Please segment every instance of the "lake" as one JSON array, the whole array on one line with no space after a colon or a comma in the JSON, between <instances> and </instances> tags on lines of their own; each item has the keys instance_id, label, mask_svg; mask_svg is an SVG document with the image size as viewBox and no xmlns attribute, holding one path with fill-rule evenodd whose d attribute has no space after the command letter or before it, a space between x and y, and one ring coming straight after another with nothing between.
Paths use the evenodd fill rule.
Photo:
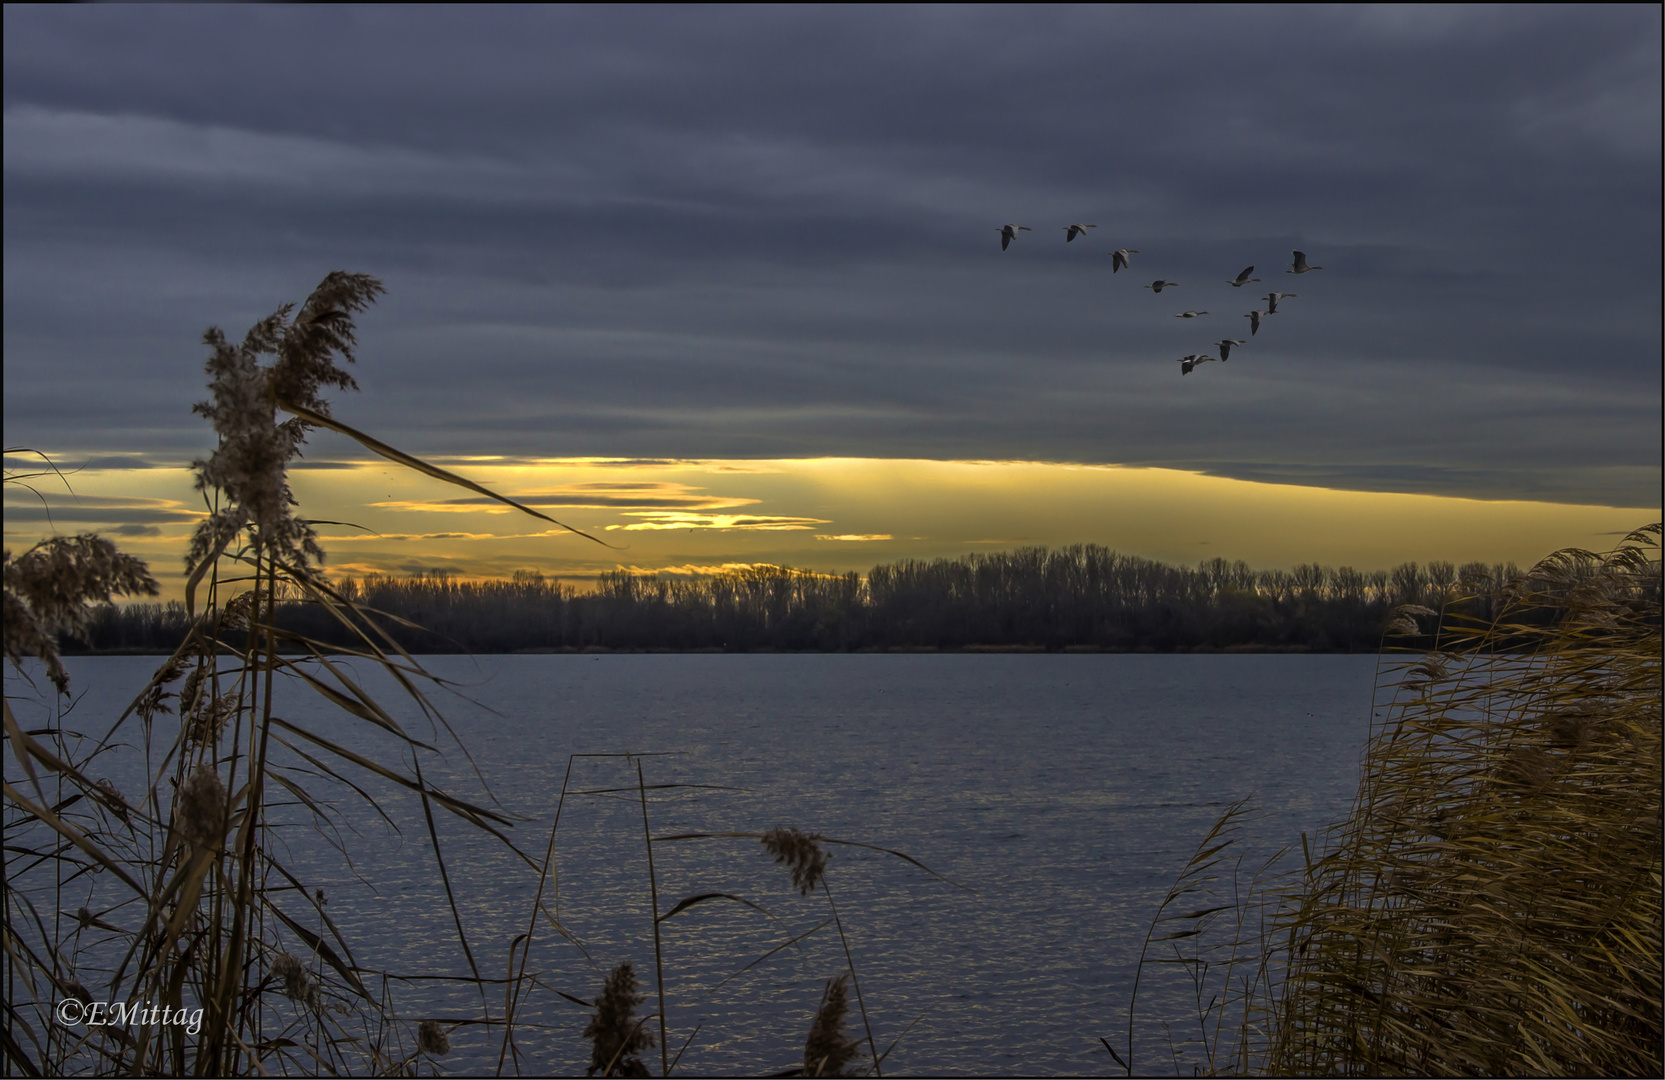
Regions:
<instances>
[{"instance_id":1,"label":"lake","mask_svg":"<svg viewBox=\"0 0 1665 1080\"><path fill-rule=\"evenodd\" d=\"M907 852L962 889L881 851L833 846L828 873L880 1051L899 1038L885 1071L918 1075L1118 1073L1098 1037L1125 1051L1128 1001L1142 940L1165 892L1223 808L1248 795L1262 812L1243 840L1246 868L1345 814L1355 791L1378 658L1353 655L901 654L604 655L422 657L455 687L432 696L514 825L510 838L541 862L572 754L640 753L647 784L699 785L655 789L649 810L654 835L794 827ZM753 839L707 839L654 845L661 911L692 893L731 892L767 910L716 899L662 922L671 1054L696 1030L677 1070L680 1074L767 1073L795 1066L825 981L846 968L833 926L736 972L829 917L824 894L801 897ZM390 829L345 789L299 771L291 775L339 808L336 830L317 830L292 806L275 850L309 888L323 888L360 965L405 976L468 974L415 799L354 770L399 827ZM652 931L635 761L583 757L574 763L558 836L559 918L584 951L540 925L529 964L545 985L585 999L597 994L604 970L630 959L654 1008ZM480 973L500 979L511 939L525 932L538 875L501 845L436 810L447 865ZM1167 1070L1172 1037L1185 1072L1199 1059L1181 968L1147 971L1139 997L1138 1071ZM587 1011L539 989L523 1015L522 1072L583 1073ZM78 701L65 726L101 734L159 661L152 657L71 658ZM427 778L463 798L487 799L465 756L380 674L359 664L356 673L411 733L444 751L422 756ZM385 761L400 760L388 737L296 686L279 693L276 714ZM479 1017L481 995L455 982L390 982L401 1016ZM495 1068L500 1035L478 1026L457 1028L442 1070L465 1074ZM136 791L138 772L106 757L94 772ZM492 1016L502 1016L501 987L488 1000ZM852 997L851 1033L864 1031Z\"/></svg>"}]
</instances>

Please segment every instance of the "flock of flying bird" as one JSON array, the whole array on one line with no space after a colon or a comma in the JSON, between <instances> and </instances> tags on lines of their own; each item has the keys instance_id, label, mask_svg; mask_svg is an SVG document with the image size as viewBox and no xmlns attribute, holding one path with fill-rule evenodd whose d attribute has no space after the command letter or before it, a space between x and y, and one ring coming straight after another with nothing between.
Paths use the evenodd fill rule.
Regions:
<instances>
[{"instance_id":1,"label":"flock of flying bird","mask_svg":"<svg viewBox=\"0 0 1665 1080\"><path fill-rule=\"evenodd\" d=\"M1224 338L1212 344L1220 350L1219 358L1199 352L1178 358L1183 376L1187 375L1200 363L1217 360L1226 362L1233 347L1248 344L1245 340ZM1250 320L1251 337L1256 336L1264 317L1276 314L1279 301L1288 298L1297 298L1298 294L1273 291L1261 299L1267 303L1265 310L1252 310L1244 316ZM1120 248L1111 253L1113 274L1130 265L1130 256L1142 253L1135 249ZM1304 252L1296 250L1288 273L1297 275L1325 268L1308 264ZM1000 228L1002 251L1007 250L1019 231L1034 231L1028 227L1008 224ZM1226 283L1236 288L1262 280L1250 276L1256 268L1252 264ZM1067 244L1097 226L1089 224L1072 224L1064 227ZM1166 288L1177 286L1178 282L1160 279L1142 287L1159 294ZM1209 315L1208 311L1187 310L1174 316L1183 320Z\"/></svg>"}]
</instances>

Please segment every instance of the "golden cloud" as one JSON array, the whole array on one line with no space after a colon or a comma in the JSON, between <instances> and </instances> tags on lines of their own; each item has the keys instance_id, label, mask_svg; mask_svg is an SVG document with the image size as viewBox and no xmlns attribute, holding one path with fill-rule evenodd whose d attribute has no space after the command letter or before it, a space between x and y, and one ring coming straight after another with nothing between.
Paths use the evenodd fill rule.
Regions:
<instances>
[{"instance_id":1,"label":"golden cloud","mask_svg":"<svg viewBox=\"0 0 1665 1080\"><path fill-rule=\"evenodd\" d=\"M737 573L755 569L779 569L778 565L773 563L727 562L719 564L686 564L657 567L631 565L627 566L621 565L619 569L642 575L714 576Z\"/></svg>"},{"instance_id":2,"label":"golden cloud","mask_svg":"<svg viewBox=\"0 0 1665 1080\"><path fill-rule=\"evenodd\" d=\"M627 525L607 525L605 529L631 531L697 529L771 531L808 530L816 525L831 523L826 519L745 515L706 514L677 511L631 511L625 515L652 519Z\"/></svg>"},{"instance_id":3,"label":"golden cloud","mask_svg":"<svg viewBox=\"0 0 1665 1080\"><path fill-rule=\"evenodd\" d=\"M549 490L511 495L516 501L532 507L558 509L651 510L702 511L727 509L756 504L760 499L702 494L703 488L672 482L593 481L570 484ZM504 513L512 509L486 496L465 496L439 500L396 500L371 504L381 508L411 511Z\"/></svg>"}]
</instances>

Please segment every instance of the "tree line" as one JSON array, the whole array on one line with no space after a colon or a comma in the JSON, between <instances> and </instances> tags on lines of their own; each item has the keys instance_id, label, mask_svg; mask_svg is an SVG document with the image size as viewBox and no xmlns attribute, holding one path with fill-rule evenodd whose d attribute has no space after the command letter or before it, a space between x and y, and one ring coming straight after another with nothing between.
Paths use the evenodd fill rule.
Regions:
<instances>
[{"instance_id":1,"label":"tree line","mask_svg":"<svg viewBox=\"0 0 1665 1080\"><path fill-rule=\"evenodd\" d=\"M1456 592L1477 593L1519 574L1514 564L1407 563L1373 572L1308 564L1289 570L1263 570L1218 558L1187 567L1121 554L1094 544L1055 550L1035 547L949 559L906 560L874 567L865 578L853 572L835 575L777 566L753 566L698 579L619 571L602 574L589 593L536 573L518 572L512 580L460 581L438 575L345 577L335 584L343 596L386 614L387 632L411 653L586 649L855 651L864 649L1075 648L1133 651L1259 649L1374 652L1397 605L1418 604L1437 609ZM85 642L65 641L69 651L154 651L175 649L191 625L182 604L106 606L94 617ZM298 601L279 605L280 626L335 646L351 644L326 610Z\"/></svg>"}]
</instances>

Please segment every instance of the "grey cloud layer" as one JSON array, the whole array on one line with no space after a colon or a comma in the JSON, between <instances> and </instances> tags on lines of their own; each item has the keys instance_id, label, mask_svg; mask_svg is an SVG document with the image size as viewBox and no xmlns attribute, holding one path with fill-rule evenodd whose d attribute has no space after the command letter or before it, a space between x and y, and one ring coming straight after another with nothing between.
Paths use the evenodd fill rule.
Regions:
<instances>
[{"instance_id":1,"label":"grey cloud layer","mask_svg":"<svg viewBox=\"0 0 1665 1080\"><path fill-rule=\"evenodd\" d=\"M236 332L338 266L384 277L391 295L363 320L362 395L339 410L414 452L693 457L875 455L1123 461L1337 486L1656 505L1659 485L1659 14L1657 8L568 9L6 8L6 418L8 442L184 457L207 441L187 406L202 393L196 337L210 321ZM1258 294L1223 282L1251 261L1269 288L1300 292L1229 362L1181 379L1172 358L1242 332ZM1282 274L1296 246L1329 269L1298 278ZM994 229L1010 220L1036 227L1002 255ZM1105 250L1138 247L1132 270L1111 276ZM1096 232L1065 246L1059 225L1098 222ZM1138 287L1159 275L1183 282L1159 297ZM1213 312L1191 326L1170 316L1189 307Z\"/></svg>"}]
</instances>

